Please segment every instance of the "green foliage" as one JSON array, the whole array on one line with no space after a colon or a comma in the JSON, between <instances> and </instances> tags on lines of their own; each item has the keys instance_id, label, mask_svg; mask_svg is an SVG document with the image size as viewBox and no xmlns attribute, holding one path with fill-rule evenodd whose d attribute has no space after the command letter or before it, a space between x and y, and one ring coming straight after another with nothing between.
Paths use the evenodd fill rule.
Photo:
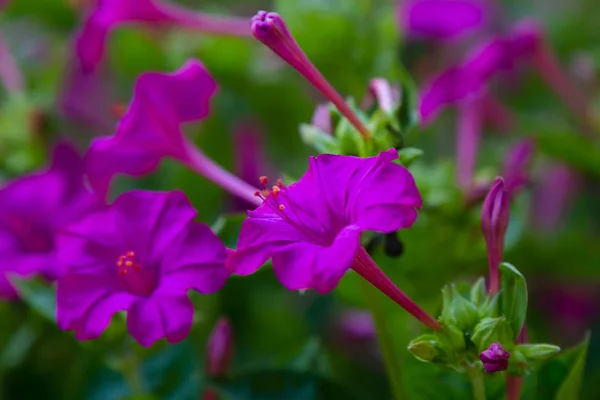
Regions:
<instances>
[{"instance_id":1,"label":"green foliage","mask_svg":"<svg viewBox=\"0 0 600 400\"><path fill-rule=\"evenodd\" d=\"M500 264L501 281L500 304L500 313L506 317L512 329L513 339L514 341L521 331L526 317L528 296L527 295L527 289L524 277L515 267L507 263Z\"/></svg>"}]
</instances>

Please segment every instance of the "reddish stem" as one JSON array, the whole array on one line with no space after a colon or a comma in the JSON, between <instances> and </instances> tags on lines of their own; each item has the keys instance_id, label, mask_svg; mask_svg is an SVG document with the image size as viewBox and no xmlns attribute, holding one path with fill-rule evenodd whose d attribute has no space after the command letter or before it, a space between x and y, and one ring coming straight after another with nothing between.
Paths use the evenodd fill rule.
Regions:
<instances>
[{"instance_id":1,"label":"reddish stem","mask_svg":"<svg viewBox=\"0 0 600 400\"><path fill-rule=\"evenodd\" d=\"M357 253L353 269L366 280L403 308L426 326L437 331L441 329L440 323L421 308L395 285L383 272L363 247L360 247Z\"/></svg>"}]
</instances>

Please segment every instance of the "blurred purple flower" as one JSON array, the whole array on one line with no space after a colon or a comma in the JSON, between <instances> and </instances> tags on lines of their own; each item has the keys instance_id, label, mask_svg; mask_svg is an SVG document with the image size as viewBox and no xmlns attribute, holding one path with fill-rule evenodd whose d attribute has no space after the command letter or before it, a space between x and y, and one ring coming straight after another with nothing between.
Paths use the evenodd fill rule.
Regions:
<instances>
[{"instance_id":1,"label":"blurred purple flower","mask_svg":"<svg viewBox=\"0 0 600 400\"><path fill-rule=\"evenodd\" d=\"M99 337L109 324L114 313L127 310L127 326L134 339L146 348L165 336L170 344L179 342L188 335L193 320L193 306L186 293L191 289L204 294L216 292L222 287L229 275L225 267L226 251L219 239L206 225L193 221L197 214L183 193L178 191L167 192L130 191L119 196L112 205L92 213L63 230L57 239L58 257L66 272L57 283L57 323L62 330L75 330L76 339L87 340Z\"/></svg>"},{"instance_id":2,"label":"blurred purple flower","mask_svg":"<svg viewBox=\"0 0 600 400\"><path fill-rule=\"evenodd\" d=\"M481 0L406 0L401 2L397 14L399 24L410 38L434 40L446 40L458 38L481 28L487 23L489 10L485 1Z\"/></svg>"},{"instance_id":3,"label":"blurred purple flower","mask_svg":"<svg viewBox=\"0 0 600 400\"><path fill-rule=\"evenodd\" d=\"M342 336L347 340L352 341L372 341L376 340L376 331L372 315L369 311L356 310L351 311L345 311L341 315L338 322L339 326L338 327Z\"/></svg>"},{"instance_id":4,"label":"blurred purple flower","mask_svg":"<svg viewBox=\"0 0 600 400\"><path fill-rule=\"evenodd\" d=\"M205 371L208 376L213 377L222 377L227 373L231 364L234 353L234 345L232 328L229 319L223 317L218 320L213 329L207 341L206 354L206 364Z\"/></svg>"},{"instance_id":5,"label":"blurred purple flower","mask_svg":"<svg viewBox=\"0 0 600 400\"><path fill-rule=\"evenodd\" d=\"M183 123L204 119L210 112L210 101L217 89L216 83L201 63L196 60L191 60L174 73L162 73L150 72L142 74L136 82L134 95L130 105L120 122L115 136L95 138L86 156L86 166L91 185L102 197L106 197L112 179L118 172L134 176L140 176L154 171L164 157L172 157L229 191L255 204L259 203L253 195L256 189L224 170L205 155L184 137L181 127Z\"/></svg>"},{"instance_id":6,"label":"blurred purple flower","mask_svg":"<svg viewBox=\"0 0 600 400\"><path fill-rule=\"evenodd\" d=\"M566 212L576 196L580 183L579 175L567 165L559 163L554 163L549 165L543 170L542 175L533 190L533 200L532 211L533 225L539 232L550 233L556 231L560 223L561 219L565 217Z\"/></svg>"},{"instance_id":7,"label":"blurred purple flower","mask_svg":"<svg viewBox=\"0 0 600 400\"><path fill-rule=\"evenodd\" d=\"M159 0L97 0L95 6L88 15L83 26L78 33L75 42L76 53L85 72L93 72L100 63L103 57L107 40L111 30L121 25L136 23L141 23L153 26L181 26L189 29L216 34L236 36L251 36L248 20L244 18L233 18L214 16L187 9L178 5Z\"/></svg>"},{"instance_id":8,"label":"blurred purple flower","mask_svg":"<svg viewBox=\"0 0 600 400\"><path fill-rule=\"evenodd\" d=\"M76 150L66 143L60 143L54 149L51 164L49 168L15 180L0 189L0 276L0 298L16 298L17 294L7 279L7 272L23 277L40 274L49 280L56 280L63 272L56 260L55 234L66 224L88 212L96 206L96 197L85 189L83 176L83 162Z\"/></svg>"},{"instance_id":9,"label":"blurred purple flower","mask_svg":"<svg viewBox=\"0 0 600 400\"><path fill-rule=\"evenodd\" d=\"M489 291L492 296L498 292L500 285L499 266L502 260L504 248L504 241L509 222L510 210L509 195L506 189L504 180L499 176L495 180L483 204L481 214L481 225L487 248L489 267Z\"/></svg>"},{"instance_id":10,"label":"blurred purple flower","mask_svg":"<svg viewBox=\"0 0 600 400\"><path fill-rule=\"evenodd\" d=\"M97 136L109 133L113 130L117 120L117 116L111 109L113 98L113 92L109 78L99 73L90 74L83 71L80 66L76 65L70 65L64 76L63 86L58 100L60 105L61 110L70 122L83 125L81 129L93 136Z\"/></svg>"},{"instance_id":11,"label":"blurred purple flower","mask_svg":"<svg viewBox=\"0 0 600 400\"><path fill-rule=\"evenodd\" d=\"M250 120L241 122L237 125L234 131L234 156L235 170L237 174L242 180L251 185L256 185L260 176L265 174L272 169L263 150L263 136L260 127L256 121ZM256 203L250 203L245 200L235 196L233 205L234 211L243 211L256 208Z\"/></svg>"},{"instance_id":12,"label":"blurred purple flower","mask_svg":"<svg viewBox=\"0 0 600 400\"><path fill-rule=\"evenodd\" d=\"M401 95L399 86L391 85L385 78L372 78L369 83L367 95L363 99L361 103L361 108L365 109L371 107L372 103L375 101L379 109L383 110L386 114L392 114L396 108L400 100Z\"/></svg>"},{"instance_id":13,"label":"blurred purple flower","mask_svg":"<svg viewBox=\"0 0 600 400\"><path fill-rule=\"evenodd\" d=\"M326 103L320 103L316 108L312 117L311 124L316 127L320 130L325 133L333 134L332 122L331 117L331 113L329 109L329 105Z\"/></svg>"},{"instance_id":14,"label":"blurred purple flower","mask_svg":"<svg viewBox=\"0 0 600 400\"><path fill-rule=\"evenodd\" d=\"M531 179L529 169L535 150L535 142L529 138L525 138L512 146L507 150L502 170L500 175L504 177L505 186L511 198L515 196L525 187L531 183ZM477 202L484 198L491 185L490 181L475 185L469 190L467 203L472 204Z\"/></svg>"},{"instance_id":15,"label":"blurred purple flower","mask_svg":"<svg viewBox=\"0 0 600 400\"><path fill-rule=\"evenodd\" d=\"M449 68L431 80L422 92L419 110L423 122L427 123L434 119L438 112L446 106L458 103L472 96L483 93L490 79L497 73L512 71L518 61L532 57L540 44L541 36L540 30L532 23L527 21L516 25L510 33L502 37L496 37L475 50L461 65Z\"/></svg>"},{"instance_id":16,"label":"blurred purple flower","mask_svg":"<svg viewBox=\"0 0 600 400\"><path fill-rule=\"evenodd\" d=\"M456 144L456 179L459 186L466 191L471 188L476 165L478 149L480 140L483 122L483 104L482 100L478 95L471 99L460 104L459 108Z\"/></svg>"},{"instance_id":17,"label":"blurred purple flower","mask_svg":"<svg viewBox=\"0 0 600 400\"><path fill-rule=\"evenodd\" d=\"M4 40L4 39L0 33L0 80L8 93L17 93L23 91L24 87L24 80L19 67L10 50Z\"/></svg>"},{"instance_id":18,"label":"blurred purple flower","mask_svg":"<svg viewBox=\"0 0 600 400\"><path fill-rule=\"evenodd\" d=\"M484 368L487 373L492 373L506 370L508 367L508 361L510 354L508 351L504 350L500 343L495 343L491 344L489 348L485 351L481 352L479 356Z\"/></svg>"},{"instance_id":19,"label":"blurred purple flower","mask_svg":"<svg viewBox=\"0 0 600 400\"><path fill-rule=\"evenodd\" d=\"M375 157L363 158L325 154L310 158L310 168L298 182L286 187L280 182L270 190L266 189L258 194L264 202L243 222L238 241L238 249L230 254L227 266L238 275L252 274L271 258L274 272L281 283L289 290L302 290L313 289L323 294L335 288L344 274L351 268L425 324L435 329L439 329L439 323L425 313L388 279L360 245L360 236L363 231L370 230L387 233L412 226L417 216L416 209L421 207L422 200L411 174L403 167L392 162L398 157L396 150L390 149ZM266 186L267 181L264 176L262 180Z\"/></svg>"},{"instance_id":20,"label":"blurred purple flower","mask_svg":"<svg viewBox=\"0 0 600 400\"><path fill-rule=\"evenodd\" d=\"M252 32L254 36L295 69L316 88L332 103L337 107L341 114L345 116L348 120L363 137L368 138L371 134L365 125L358 117L339 94L314 65L306 55L292 35L282 17L278 14L273 12L259 11L252 19Z\"/></svg>"}]
</instances>

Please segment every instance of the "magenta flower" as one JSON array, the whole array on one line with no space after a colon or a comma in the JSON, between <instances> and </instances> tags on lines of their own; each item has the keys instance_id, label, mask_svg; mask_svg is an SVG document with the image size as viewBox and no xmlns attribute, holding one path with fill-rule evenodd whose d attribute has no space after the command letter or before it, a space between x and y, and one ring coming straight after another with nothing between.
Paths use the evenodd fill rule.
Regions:
<instances>
[{"instance_id":1,"label":"magenta flower","mask_svg":"<svg viewBox=\"0 0 600 400\"><path fill-rule=\"evenodd\" d=\"M509 215L510 211L509 196L503 179L498 176L494 182L483 204L481 215L481 223L482 229L486 243L490 272L489 291L493 295L498 292L500 285L499 266L502 260L503 254L505 237L509 222Z\"/></svg>"},{"instance_id":2,"label":"magenta flower","mask_svg":"<svg viewBox=\"0 0 600 400\"><path fill-rule=\"evenodd\" d=\"M483 93L490 79L497 73L511 71L518 61L529 59L538 49L541 34L534 26L528 23L522 23L506 36L495 38L476 49L461 65L449 68L436 77L435 76L422 92L419 110L422 119L425 123L431 121L443 107L463 101L469 98Z\"/></svg>"},{"instance_id":3,"label":"magenta flower","mask_svg":"<svg viewBox=\"0 0 600 400\"><path fill-rule=\"evenodd\" d=\"M273 12L259 11L252 19L252 32L255 37L269 48L296 70L326 97L331 102L337 107L341 114L345 116L348 120L364 138L368 138L372 135L365 124L358 117L346 103L343 99L312 63L303 51L292 35L282 17L278 14Z\"/></svg>"},{"instance_id":4,"label":"magenta flower","mask_svg":"<svg viewBox=\"0 0 600 400\"><path fill-rule=\"evenodd\" d=\"M412 176L406 169L392 161L398 157L393 148L374 157L366 158L332 155L322 155L310 159L310 168L299 181L287 187L280 182L270 190L266 189L259 194L264 202L254 211L249 212L240 232L237 251L233 252L228 259L228 266L235 274L244 275L255 273L268 259L272 260L274 272L281 283L289 290L315 289L320 293L326 293L332 290L350 267L430 327L436 328L440 325L432 318L424 313L393 284L374 263L360 244L360 236L363 231L370 230L387 233L412 226L417 216L416 209L421 207L422 200Z\"/></svg>"},{"instance_id":5,"label":"magenta flower","mask_svg":"<svg viewBox=\"0 0 600 400\"><path fill-rule=\"evenodd\" d=\"M333 132L331 113L329 109L329 105L326 103L321 103L316 107L311 120L311 125L316 127L323 132L326 133L332 134Z\"/></svg>"},{"instance_id":6,"label":"magenta flower","mask_svg":"<svg viewBox=\"0 0 600 400\"><path fill-rule=\"evenodd\" d=\"M508 361L510 354L508 351L504 350L500 343L495 342L491 344L487 350L481 352L479 356L484 368L487 373L492 373L506 370L508 367Z\"/></svg>"},{"instance_id":7,"label":"magenta flower","mask_svg":"<svg viewBox=\"0 0 600 400\"><path fill-rule=\"evenodd\" d=\"M234 345L232 328L229 319L225 318L220 318L215 325L208 339L206 351L206 364L205 371L208 376L215 377L220 377L225 375L228 371L231 364L234 353Z\"/></svg>"},{"instance_id":8,"label":"magenta flower","mask_svg":"<svg viewBox=\"0 0 600 400\"><path fill-rule=\"evenodd\" d=\"M479 1L475 0L403 0L397 14L399 23L409 37L418 39L439 40L448 40L463 36L482 27L487 23L488 15L488 8L483 0Z\"/></svg>"},{"instance_id":9,"label":"magenta flower","mask_svg":"<svg viewBox=\"0 0 600 400\"><path fill-rule=\"evenodd\" d=\"M568 212L574 201L577 198L581 183L580 177L575 170L564 164L555 162L545 167L539 180L538 184L534 187L532 205L531 209L533 213L532 217L534 226L538 232L547 233L556 232L561 222L568 214Z\"/></svg>"},{"instance_id":10,"label":"magenta flower","mask_svg":"<svg viewBox=\"0 0 600 400\"><path fill-rule=\"evenodd\" d=\"M371 104L375 101L379 109L383 110L386 114L392 114L396 108L400 101L401 96L400 87L392 85L384 78L372 78L369 83L367 95L363 99L361 103L361 108L367 109L373 105Z\"/></svg>"},{"instance_id":11,"label":"magenta flower","mask_svg":"<svg viewBox=\"0 0 600 400\"><path fill-rule=\"evenodd\" d=\"M15 180L0 189L0 264L0 297L12 299L17 298L17 293L7 279L8 273L23 277L40 274L49 280L56 280L63 272L56 260L55 235L64 225L86 213L96 206L96 198L85 189L83 177L83 161L74 149L65 143L60 143L55 147L52 157L52 162L49 168Z\"/></svg>"},{"instance_id":12,"label":"magenta flower","mask_svg":"<svg viewBox=\"0 0 600 400\"><path fill-rule=\"evenodd\" d=\"M121 25L138 23L153 26L180 26L192 30L210 33L237 36L250 36L251 34L248 22L245 18L233 18L214 16L187 9L177 5L159 0L97 0L96 4L87 17L82 28L78 33L75 41L76 53L84 71L91 72L95 70L100 63L103 57L107 40L111 30Z\"/></svg>"},{"instance_id":13,"label":"magenta flower","mask_svg":"<svg viewBox=\"0 0 600 400\"><path fill-rule=\"evenodd\" d=\"M227 251L219 239L206 225L193 221L197 214L183 193L178 191L166 192L130 191L119 196L113 204L87 216L63 230L58 238L58 259L67 272L57 282L57 323L62 330L74 330L77 340L87 340L99 337L109 324L114 313L127 310L127 326L134 339L144 346L150 346L156 341L165 337L169 343L177 343L188 335L193 320L193 306L186 293L191 289L204 294L217 292L223 285L230 274L224 266Z\"/></svg>"},{"instance_id":14,"label":"magenta flower","mask_svg":"<svg viewBox=\"0 0 600 400\"><path fill-rule=\"evenodd\" d=\"M132 101L120 122L114 136L98 138L94 140L86 156L86 165L91 185L102 197L106 197L112 178L119 173L135 176L140 176L154 171L164 157L172 157L234 194L255 204L260 204L253 195L256 189L224 170L201 152L184 136L181 128L181 124L204 119L210 112L210 101L217 89L216 83L201 63L196 60L190 60L183 67L171 74L151 72L142 74L136 82Z\"/></svg>"}]
</instances>

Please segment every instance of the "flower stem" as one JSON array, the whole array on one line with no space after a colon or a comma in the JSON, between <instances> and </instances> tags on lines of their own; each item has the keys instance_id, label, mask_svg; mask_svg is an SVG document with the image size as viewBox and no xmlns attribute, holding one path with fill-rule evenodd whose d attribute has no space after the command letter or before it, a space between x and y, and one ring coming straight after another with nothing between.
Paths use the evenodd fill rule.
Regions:
<instances>
[{"instance_id":1,"label":"flower stem","mask_svg":"<svg viewBox=\"0 0 600 400\"><path fill-rule=\"evenodd\" d=\"M595 137L598 133L593 118L593 114L587 99L567 77L564 73L554 53L548 45L542 44L537 52L533 55L533 63L548 86L555 91L564 104L578 120L584 133L590 137Z\"/></svg>"},{"instance_id":2,"label":"flower stem","mask_svg":"<svg viewBox=\"0 0 600 400\"><path fill-rule=\"evenodd\" d=\"M486 400L486 397L484 381L484 376L482 372L479 368L475 367L467 367L466 371L472 386L473 400Z\"/></svg>"},{"instance_id":3,"label":"flower stem","mask_svg":"<svg viewBox=\"0 0 600 400\"><path fill-rule=\"evenodd\" d=\"M215 15L199 12L195 12L173 4L162 4L161 8L170 18L175 23L186 28L212 34L237 37L251 37L252 33L249 18L233 17Z\"/></svg>"},{"instance_id":4,"label":"flower stem","mask_svg":"<svg viewBox=\"0 0 600 400\"><path fill-rule=\"evenodd\" d=\"M378 291L365 280L361 280L361 286L363 294L373 317L375 325L377 340L384 359L385 368L388 379L390 385L395 399L400 400L405 398L401 380L401 373L400 364L389 329L387 325L386 318L378 298Z\"/></svg>"},{"instance_id":5,"label":"flower stem","mask_svg":"<svg viewBox=\"0 0 600 400\"><path fill-rule=\"evenodd\" d=\"M185 146L187 152L181 156L181 161L193 170L232 194L257 206L261 205L262 201L254 195L258 189L245 182L235 175L224 169L203 153L191 143L187 142Z\"/></svg>"},{"instance_id":6,"label":"flower stem","mask_svg":"<svg viewBox=\"0 0 600 400\"><path fill-rule=\"evenodd\" d=\"M22 92L24 84L23 83L23 77L16 62L11 53L2 36L0 36L0 78L7 92L14 93Z\"/></svg>"},{"instance_id":7,"label":"flower stem","mask_svg":"<svg viewBox=\"0 0 600 400\"><path fill-rule=\"evenodd\" d=\"M481 100L478 97L460 107L458 119L457 146L456 152L457 162L457 173L456 177L458 185L463 189L467 190L471 187L477 158L477 154L481 130L482 114Z\"/></svg>"},{"instance_id":8,"label":"flower stem","mask_svg":"<svg viewBox=\"0 0 600 400\"><path fill-rule=\"evenodd\" d=\"M426 326L437 331L441 329L441 324L419 306L403 292L385 275L363 247L360 247L357 253L353 269L366 280L403 308Z\"/></svg>"}]
</instances>

